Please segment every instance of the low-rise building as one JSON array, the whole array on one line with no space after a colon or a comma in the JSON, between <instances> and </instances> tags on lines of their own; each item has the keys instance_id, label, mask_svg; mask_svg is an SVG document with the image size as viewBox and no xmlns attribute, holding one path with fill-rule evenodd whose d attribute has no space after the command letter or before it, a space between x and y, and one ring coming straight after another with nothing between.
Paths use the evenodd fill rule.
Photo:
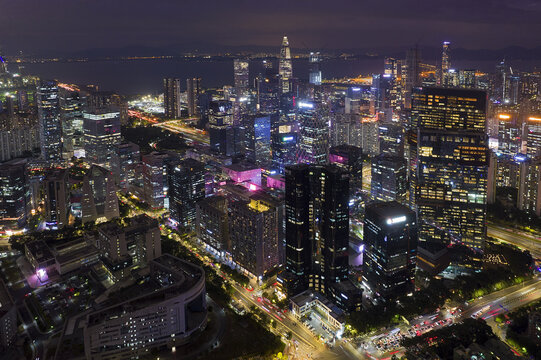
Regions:
<instances>
[{"instance_id":1,"label":"low-rise building","mask_svg":"<svg viewBox=\"0 0 541 360\"><path fill-rule=\"evenodd\" d=\"M124 282L115 288L111 288L107 299L100 304L101 308L88 314L84 328L84 341L86 359L117 359L138 358L149 354L152 349L170 348L187 342L190 336L205 327L207 319L205 280L205 274L203 269L178 258L165 254L149 262L149 267L142 270L138 277L134 276L129 283Z\"/></svg>"}]
</instances>

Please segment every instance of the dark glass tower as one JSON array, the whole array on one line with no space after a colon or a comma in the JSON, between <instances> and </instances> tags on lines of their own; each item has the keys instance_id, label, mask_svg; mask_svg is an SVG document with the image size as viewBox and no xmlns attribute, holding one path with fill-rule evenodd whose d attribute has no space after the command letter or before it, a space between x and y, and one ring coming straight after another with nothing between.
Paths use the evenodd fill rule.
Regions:
<instances>
[{"instance_id":1,"label":"dark glass tower","mask_svg":"<svg viewBox=\"0 0 541 360\"><path fill-rule=\"evenodd\" d=\"M363 268L363 278L370 289L372 297L375 302L385 302L414 291L414 280L416 264L416 253L418 237L415 213L407 207L396 202L377 202L366 206L364 230L365 254Z\"/></svg>"},{"instance_id":2,"label":"dark glass tower","mask_svg":"<svg viewBox=\"0 0 541 360\"><path fill-rule=\"evenodd\" d=\"M60 113L60 107L58 89L58 84L55 80L47 81L44 80L39 83L37 90L37 101L40 130L41 154L44 159L50 161L62 160L62 150L63 146L62 139L62 127Z\"/></svg>"},{"instance_id":3,"label":"dark glass tower","mask_svg":"<svg viewBox=\"0 0 541 360\"><path fill-rule=\"evenodd\" d=\"M191 158L188 158L182 161L169 163L168 178L169 190L168 190L170 214L172 219L177 222L182 226L186 227L195 226L194 222L196 218L196 202L205 198L205 179L204 181L205 170L203 164Z\"/></svg>"},{"instance_id":4,"label":"dark glass tower","mask_svg":"<svg viewBox=\"0 0 541 360\"><path fill-rule=\"evenodd\" d=\"M291 295L309 288L328 294L330 287L347 279L348 273L349 214L348 204L349 200L349 179L347 173L335 165L319 166L312 166L300 164L286 167L286 268L289 278L288 291Z\"/></svg>"}]
</instances>

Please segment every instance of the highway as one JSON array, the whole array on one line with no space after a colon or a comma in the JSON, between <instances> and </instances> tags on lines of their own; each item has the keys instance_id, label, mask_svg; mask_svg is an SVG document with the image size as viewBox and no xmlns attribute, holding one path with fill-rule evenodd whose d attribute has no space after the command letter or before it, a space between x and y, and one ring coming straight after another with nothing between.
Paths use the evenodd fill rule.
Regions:
<instances>
[{"instance_id":1,"label":"highway","mask_svg":"<svg viewBox=\"0 0 541 360\"><path fill-rule=\"evenodd\" d=\"M513 244L525 250L529 250L533 257L537 259L541 259L541 237L533 235L523 232L519 230L507 228L493 224L488 223L487 232L488 236L495 238L503 242Z\"/></svg>"},{"instance_id":2,"label":"highway","mask_svg":"<svg viewBox=\"0 0 541 360\"><path fill-rule=\"evenodd\" d=\"M207 133L201 130L185 125L184 120L172 120L167 122L155 123L153 126L159 127L174 133L183 135L185 137L193 141L209 145L210 143L209 137Z\"/></svg>"}]
</instances>

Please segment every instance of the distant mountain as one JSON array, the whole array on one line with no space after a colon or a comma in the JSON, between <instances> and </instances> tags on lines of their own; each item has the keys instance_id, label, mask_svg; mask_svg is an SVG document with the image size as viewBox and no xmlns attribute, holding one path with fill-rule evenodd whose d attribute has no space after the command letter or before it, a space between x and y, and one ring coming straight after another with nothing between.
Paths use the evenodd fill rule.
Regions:
<instances>
[{"instance_id":1,"label":"distant mountain","mask_svg":"<svg viewBox=\"0 0 541 360\"><path fill-rule=\"evenodd\" d=\"M176 56L188 53L216 54L220 53L243 54L270 53L279 54L279 46L269 47L254 45L231 46L209 43L187 43L183 44L173 44L161 47L140 46L134 45L115 48L94 48L62 54L56 54L55 56L94 58L140 56ZM453 60L464 61L499 61L503 59L512 60L541 61L541 47L529 48L512 46L500 49L479 49L451 48L451 55ZM306 53L311 50L315 50L334 55L339 55L343 53L352 54L361 57L367 56L376 57L392 56L398 58L405 58L405 53L409 47L405 46L398 48L381 47L376 48L322 49L292 48L292 54ZM437 62L441 57L441 47L419 45L423 60L429 62Z\"/></svg>"}]
</instances>

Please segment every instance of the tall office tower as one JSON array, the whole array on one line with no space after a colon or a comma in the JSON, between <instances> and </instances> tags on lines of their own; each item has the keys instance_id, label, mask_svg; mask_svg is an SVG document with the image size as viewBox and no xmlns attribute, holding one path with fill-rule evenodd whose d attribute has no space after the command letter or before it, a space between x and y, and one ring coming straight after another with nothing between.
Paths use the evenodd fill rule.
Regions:
<instances>
[{"instance_id":1,"label":"tall office tower","mask_svg":"<svg viewBox=\"0 0 541 360\"><path fill-rule=\"evenodd\" d=\"M379 143L380 153L394 156L403 157L404 155L404 129L402 125L397 122L392 121L388 122L380 123L379 128Z\"/></svg>"},{"instance_id":2,"label":"tall office tower","mask_svg":"<svg viewBox=\"0 0 541 360\"><path fill-rule=\"evenodd\" d=\"M228 212L227 201L227 197L217 195L206 198L196 203L196 219L195 224L197 237L221 255L224 256L226 252L230 252L231 246L229 238Z\"/></svg>"},{"instance_id":3,"label":"tall office tower","mask_svg":"<svg viewBox=\"0 0 541 360\"><path fill-rule=\"evenodd\" d=\"M280 88L282 94L288 93L292 90L291 83L293 76L293 70L292 66L291 53L287 36L284 36L283 38L279 61Z\"/></svg>"},{"instance_id":4,"label":"tall office tower","mask_svg":"<svg viewBox=\"0 0 541 360\"><path fill-rule=\"evenodd\" d=\"M264 164L269 165L271 158L271 119L270 115L258 114L256 115L249 115L244 123L245 133L245 143L246 151L245 149L246 158L253 163L262 165Z\"/></svg>"},{"instance_id":5,"label":"tall office tower","mask_svg":"<svg viewBox=\"0 0 541 360\"><path fill-rule=\"evenodd\" d=\"M384 60L384 74L394 76L392 77L397 78L400 71L399 60L390 57L386 57Z\"/></svg>"},{"instance_id":6,"label":"tall office tower","mask_svg":"<svg viewBox=\"0 0 541 360\"><path fill-rule=\"evenodd\" d=\"M143 186L144 201L154 209L161 209L167 206L166 198L168 190L168 164L176 158L168 153L154 152L142 156Z\"/></svg>"},{"instance_id":7,"label":"tall office tower","mask_svg":"<svg viewBox=\"0 0 541 360\"><path fill-rule=\"evenodd\" d=\"M237 95L243 95L249 87L249 63L247 60L239 59L234 59L234 86L237 91Z\"/></svg>"},{"instance_id":8,"label":"tall office tower","mask_svg":"<svg viewBox=\"0 0 541 360\"><path fill-rule=\"evenodd\" d=\"M375 302L385 303L394 300L398 297L411 293L415 290L414 286L417 250L418 232L415 212L403 205L396 202L377 202L366 206L364 232L365 251L363 269L363 279L371 290Z\"/></svg>"},{"instance_id":9,"label":"tall office tower","mask_svg":"<svg viewBox=\"0 0 541 360\"><path fill-rule=\"evenodd\" d=\"M271 114L275 113L279 110L280 96L280 83L279 79L280 77L277 71L272 67L272 63L269 61L264 61L264 71L256 78L257 86L257 94L259 111L266 114Z\"/></svg>"},{"instance_id":10,"label":"tall office tower","mask_svg":"<svg viewBox=\"0 0 541 360\"><path fill-rule=\"evenodd\" d=\"M362 190L362 170L363 164L362 149L351 145L343 144L341 145L331 147L329 151L329 163L334 164L346 171L349 176L350 196Z\"/></svg>"},{"instance_id":11,"label":"tall office tower","mask_svg":"<svg viewBox=\"0 0 541 360\"><path fill-rule=\"evenodd\" d=\"M137 144L129 142L124 142L117 145L112 155L111 168L115 178L115 182L122 192L128 192L130 187L135 184L136 174L136 168L141 162L140 148Z\"/></svg>"},{"instance_id":12,"label":"tall office tower","mask_svg":"<svg viewBox=\"0 0 541 360\"><path fill-rule=\"evenodd\" d=\"M284 174L285 168L287 165L291 165L296 163L296 157L297 135L296 133L286 132L288 133L276 133L271 135L271 142L272 164L271 169L279 173L280 174Z\"/></svg>"},{"instance_id":13,"label":"tall office tower","mask_svg":"<svg viewBox=\"0 0 541 360\"><path fill-rule=\"evenodd\" d=\"M42 80L39 84L37 90L37 103L40 128L41 155L46 160L54 161L62 159L62 127L60 113L60 106L58 92L58 85L56 81L48 81Z\"/></svg>"},{"instance_id":14,"label":"tall office tower","mask_svg":"<svg viewBox=\"0 0 541 360\"><path fill-rule=\"evenodd\" d=\"M376 110L386 110L395 108L396 104L396 99L395 95L393 91L394 87L394 78L389 74L373 74L372 86L371 90L373 94L374 98L374 106Z\"/></svg>"},{"instance_id":15,"label":"tall office tower","mask_svg":"<svg viewBox=\"0 0 541 360\"><path fill-rule=\"evenodd\" d=\"M102 167L93 165L85 175L83 179L81 206L82 214L82 222L85 223L93 221L103 222L119 217L119 207L114 178L112 172Z\"/></svg>"},{"instance_id":16,"label":"tall office tower","mask_svg":"<svg viewBox=\"0 0 541 360\"><path fill-rule=\"evenodd\" d=\"M487 175L489 156L487 136L485 132L487 99L485 91L460 89L423 88L415 90L412 112L412 122L415 133L410 138L410 203L417 212L419 223L419 239L421 246L426 243L445 244L458 242L478 251L483 251L486 234Z\"/></svg>"},{"instance_id":17,"label":"tall office tower","mask_svg":"<svg viewBox=\"0 0 541 360\"><path fill-rule=\"evenodd\" d=\"M309 83L315 85L321 85L322 81L322 74L320 66L321 60L321 56L320 52L311 52L309 58Z\"/></svg>"},{"instance_id":18,"label":"tall office tower","mask_svg":"<svg viewBox=\"0 0 541 360\"><path fill-rule=\"evenodd\" d=\"M233 106L231 102L226 100L210 101L208 113L209 115L209 126L208 124L211 150L220 154L228 156L236 156L242 154L244 150L244 127L235 125L233 123Z\"/></svg>"},{"instance_id":19,"label":"tall office tower","mask_svg":"<svg viewBox=\"0 0 541 360\"><path fill-rule=\"evenodd\" d=\"M86 106L86 98L81 91L71 91L63 88L59 89L62 131L64 150L69 157L75 155L75 151L79 151L84 148L83 125L83 112Z\"/></svg>"},{"instance_id":20,"label":"tall office tower","mask_svg":"<svg viewBox=\"0 0 541 360\"><path fill-rule=\"evenodd\" d=\"M372 159L371 174L371 196L373 200L384 201L395 201L405 205L407 199L407 194L408 190L407 183L407 161L402 157L395 156L384 154L382 153Z\"/></svg>"},{"instance_id":21,"label":"tall office tower","mask_svg":"<svg viewBox=\"0 0 541 360\"><path fill-rule=\"evenodd\" d=\"M518 121L518 116L511 114L498 114L498 152L504 155L510 156L514 156L521 152L522 144L522 129Z\"/></svg>"},{"instance_id":22,"label":"tall office tower","mask_svg":"<svg viewBox=\"0 0 541 360\"><path fill-rule=\"evenodd\" d=\"M44 179L43 183L45 198L45 216L46 228L55 230L59 229L68 224L69 199L68 178L68 170L56 170L47 174Z\"/></svg>"},{"instance_id":23,"label":"tall office tower","mask_svg":"<svg viewBox=\"0 0 541 360\"><path fill-rule=\"evenodd\" d=\"M446 41L444 41L442 45L442 55L440 73L439 83L442 84L444 83L445 74L451 69L450 50L450 42Z\"/></svg>"},{"instance_id":24,"label":"tall office tower","mask_svg":"<svg viewBox=\"0 0 541 360\"><path fill-rule=\"evenodd\" d=\"M297 103L298 111L298 121L300 128L298 142L298 147L297 156L298 162L306 164L325 164L328 159L329 137L329 120L325 113L325 109L322 109L319 104L312 102L301 101Z\"/></svg>"},{"instance_id":25,"label":"tall office tower","mask_svg":"<svg viewBox=\"0 0 541 360\"><path fill-rule=\"evenodd\" d=\"M534 158L541 155L541 116L529 116L525 124L525 130L527 149L527 155L532 158Z\"/></svg>"},{"instance_id":26,"label":"tall office tower","mask_svg":"<svg viewBox=\"0 0 541 360\"><path fill-rule=\"evenodd\" d=\"M463 88L471 88L469 89L477 88L476 74L476 70L472 69L462 69L464 70L459 70L459 75L458 73L459 81L459 86Z\"/></svg>"},{"instance_id":27,"label":"tall office tower","mask_svg":"<svg viewBox=\"0 0 541 360\"><path fill-rule=\"evenodd\" d=\"M412 94L413 88L421 86L420 66L421 62L421 54L420 50L417 46L409 50L406 55L405 68L405 72L403 73L404 91L404 105L406 109L411 108L412 100Z\"/></svg>"},{"instance_id":28,"label":"tall office tower","mask_svg":"<svg viewBox=\"0 0 541 360\"><path fill-rule=\"evenodd\" d=\"M26 173L26 165L24 161L18 160L12 160L7 162L0 164L0 224L5 229L14 230L23 228L26 223L26 221L30 206L27 202L28 183Z\"/></svg>"},{"instance_id":29,"label":"tall office tower","mask_svg":"<svg viewBox=\"0 0 541 360\"><path fill-rule=\"evenodd\" d=\"M164 101L165 119L177 119L181 117L180 92L180 79L176 78L164 78L163 82L164 86Z\"/></svg>"},{"instance_id":30,"label":"tall office tower","mask_svg":"<svg viewBox=\"0 0 541 360\"><path fill-rule=\"evenodd\" d=\"M311 288L324 294L332 294L330 288L348 279L349 213L349 178L346 172L335 165L317 166L311 166L304 164L299 164L286 167L286 187L285 191L286 213L286 258L287 282L286 286L288 293L293 295L306 289Z\"/></svg>"},{"instance_id":31,"label":"tall office tower","mask_svg":"<svg viewBox=\"0 0 541 360\"><path fill-rule=\"evenodd\" d=\"M115 108L98 108L83 112L83 119L84 141L85 156L88 162L95 165L99 165L109 169L111 168L111 159L116 147L121 141L121 135L120 112Z\"/></svg>"},{"instance_id":32,"label":"tall office tower","mask_svg":"<svg viewBox=\"0 0 541 360\"><path fill-rule=\"evenodd\" d=\"M198 101L201 90L201 78L187 78L187 102L188 114L190 117L199 115Z\"/></svg>"},{"instance_id":33,"label":"tall office tower","mask_svg":"<svg viewBox=\"0 0 541 360\"><path fill-rule=\"evenodd\" d=\"M236 200L229 201L229 221L230 231L231 251L234 261L254 275L258 277L262 276L279 265L279 243L278 238L279 224L276 211L271 204L265 202L257 199L252 199L248 201L242 200Z\"/></svg>"},{"instance_id":34,"label":"tall office tower","mask_svg":"<svg viewBox=\"0 0 541 360\"><path fill-rule=\"evenodd\" d=\"M536 214L537 216L541 216L541 158L539 157L532 159L521 159L520 184L519 183L517 204L519 209Z\"/></svg>"},{"instance_id":35,"label":"tall office tower","mask_svg":"<svg viewBox=\"0 0 541 360\"><path fill-rule=\"evenodd\" d=\"M520 77L518 74L514 74L512 67L510 70L510 74L507 85L508 89L507 94L508 92L508 97L505 102L513 105L517 105L519 103L520 97Z\"/></svg>"},{"instance_id":36,"label":"tall office tower","mask_svg":"<svg viewBox=\"0 0 541 360\"><path fill-rule=\"evenodd\" d=\"M505 92L506 88L505 83L506 85L508 75L507 74L507 67L504 60L496 64L496 70L494 74L494 78L492 82L491 100L495 101L499 103L503 103L506 96Z\"/></svg>"},{"instance_id":37,"label":"tall office tower","mask_svg":"<svg viewBox=\"0 0 541 360\"><path fill-rule=\"evenodd\" d=\"M170 162L168 170L168 194L169 200L170 218L183 227L195 227L194 222L196 218L196 202L205 198L205 169L204 164L188 157L187 159L176 162Z\"/></svg>"}]
</instances>

